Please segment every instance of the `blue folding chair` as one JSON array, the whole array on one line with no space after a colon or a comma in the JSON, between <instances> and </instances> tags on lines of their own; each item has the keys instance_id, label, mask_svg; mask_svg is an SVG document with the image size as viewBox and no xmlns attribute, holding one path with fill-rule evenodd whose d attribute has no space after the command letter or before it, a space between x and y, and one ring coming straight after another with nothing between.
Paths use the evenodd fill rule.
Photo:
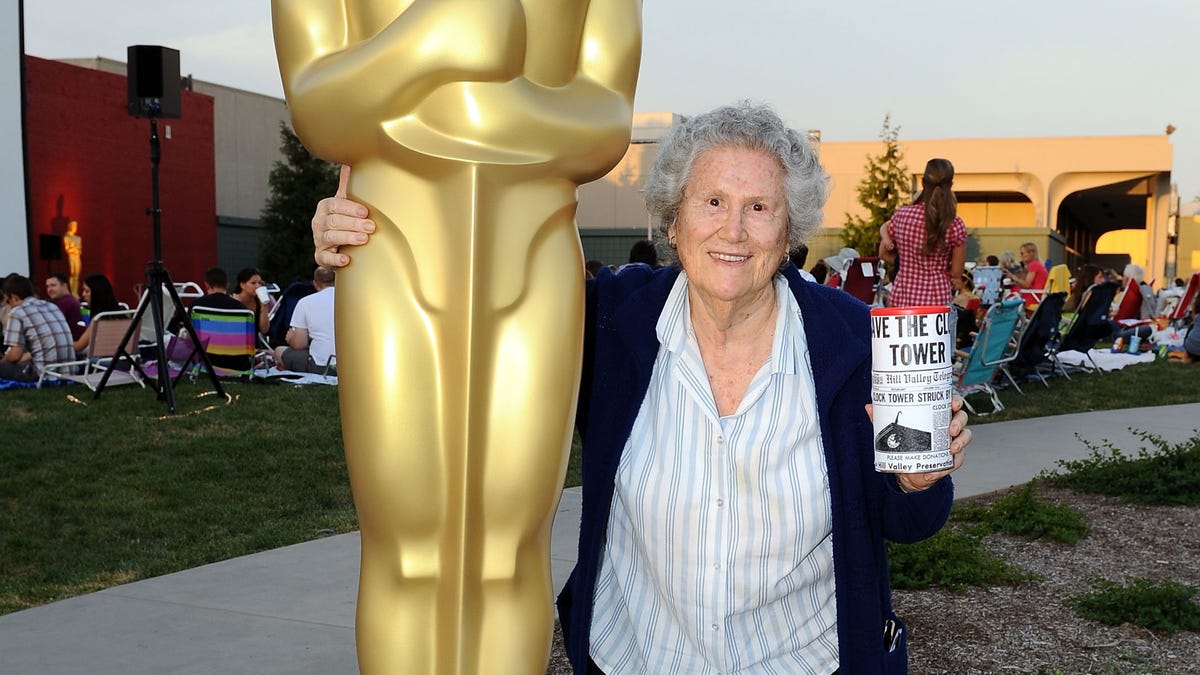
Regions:
<instances>
[{"instance_id":1,"label":"blue folding chair","mask_svg":"<svg viewBox=\"0 0 1200 675\"><path fill-rule=\"evenodd\" d=\"M963 398L965 406L974 414L984 415L1002 411L1004 407L992 383L999 367L1014 360L1018 354L1020 337L1026 318L1023 298L1015 297L993 305L984 316L979 330L969 351L957 353L955 389ZM985 393L989 395L993 408L990 412L977 412L967 399L968 394Z\"/></svg>"}]
</instances>

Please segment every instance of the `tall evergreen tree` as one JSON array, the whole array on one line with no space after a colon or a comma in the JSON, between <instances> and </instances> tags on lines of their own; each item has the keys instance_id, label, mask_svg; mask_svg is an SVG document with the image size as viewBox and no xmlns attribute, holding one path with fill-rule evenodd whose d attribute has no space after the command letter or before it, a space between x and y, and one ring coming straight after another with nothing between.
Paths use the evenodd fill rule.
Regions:
<instances>
[{"instance_id":1,"label":"tall evergreen tree","mask_svg":"<svg viewBox=\"0 0 1200 675\"><path fill-rule=\"evenodd\" d=\"M316 203L321 199L334 194L338 181L338 165L312 156L285 122L280 122L280 131L282 160L275 162L269 176L269 196L260 217L266 231L259 244L258 265L268 277L284 286L293 281L310 279L314 267L311 222Z\"/></svg>"},{"instance_id":2,"label":"tall evergreen tree","mask_svg":"<svg viewBox=\"0 0 1200 675\"><path fill-rule=\"evenodd\" d=\"M857 249L864 256L874 255L878 248L880 240L879 230L899 206L909 202L911 191L910 185L911 177L904 162L903 153L898 141L899 127L891 125L890 114L885 116L880 136L883 143L883 150L879 155L868 156L863 179L856 188L858 203L866 210L866 216L846 214L845 226L841 234L843 245Z\"/></svg>"}]
</instances>

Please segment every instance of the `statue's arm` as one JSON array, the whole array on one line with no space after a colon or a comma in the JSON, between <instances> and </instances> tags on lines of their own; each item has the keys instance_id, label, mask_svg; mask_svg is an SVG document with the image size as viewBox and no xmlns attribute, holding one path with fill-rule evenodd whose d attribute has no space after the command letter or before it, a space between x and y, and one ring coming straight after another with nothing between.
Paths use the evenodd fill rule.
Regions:
<instances>
[{"instance_id":1,"label":"statue's arm","mask_svg":"<svg viewBox=\"0 0 1200 675\"><path fill-rule=\"evenodd\" d=\"M525 29L520 6L513 0L415 0L384 27L370 35L355 35L346 2L327 0L272 0L274 34L282 80L297 132L311 151L328 159L351 163L369 149L380 122L407 114L439 86L456 81L505 81L519 76L524 55Z\"/></svg>"},{"instance_id":2,"label":"statue's arm","mask_svg":"<svg viewBox=\"0 0 1200 675\"><path fill-rule=\"evenodd\" d=\"M543 29L529 31L525 75L505 82L451 82L431 93L413 114L393 119L385 125L386 133L400 145L421 154L459 160L501 164L552 165L579 181L591 180L602 174L624 154L628 144L632 103L641 54L641 0L594 0L586 5L586 12L545 5L545 0L525 0L527 14L541 11L551 16L536 15ZM472 113L475 109L489 112L482 120ZM548 33L549 26L555 26L558 32Z\"/></svg>"},{"instance_id":3,"label":"statue's arm","mask_svg":"<svg viewBox=\"0 0 1200 675\"><path fill-rule=\"evenodd\" d=\"M589 6L580 52L580 75L588 78L623 97L628 105L632 106L640 62L642 41L641 0L592 0Z\"/></svg>"}]
</instances>

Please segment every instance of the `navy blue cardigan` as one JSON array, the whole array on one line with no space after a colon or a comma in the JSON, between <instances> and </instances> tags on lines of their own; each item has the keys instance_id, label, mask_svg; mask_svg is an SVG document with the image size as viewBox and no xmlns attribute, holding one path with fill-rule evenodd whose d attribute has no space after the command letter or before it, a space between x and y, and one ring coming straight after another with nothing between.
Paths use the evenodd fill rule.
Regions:
<instances>
[{"instance_id":1,"label":"navy blue cardigan","mask_svg":"<svg viewBox=\"0 0 1200 675\"><path fill-rule=\"evenodd\" d=\"M893 617L884 538L911 543L935 534L948 517L954 491L948 478L920 493L903 494L892 476L873 471L872 425L864 411L870 392L870 354L868 309L843 291L804 281L791 264L783 272L801 309L815 383L822 438L830 482L840 668L843 673L907 673L906 635L891 654L883 647L883 621ZM647 266L630 266L615 276L605 270L588 286L583 378L576 422L583 440L581 528L577 564L558 599L559 616L569 658L577 675L586 675L594 593L614 490L615 476L623 449L648 388L652 367L660 349L655 326L679 271L677 267L652 271Z\"/></svg>"}]
</instances>

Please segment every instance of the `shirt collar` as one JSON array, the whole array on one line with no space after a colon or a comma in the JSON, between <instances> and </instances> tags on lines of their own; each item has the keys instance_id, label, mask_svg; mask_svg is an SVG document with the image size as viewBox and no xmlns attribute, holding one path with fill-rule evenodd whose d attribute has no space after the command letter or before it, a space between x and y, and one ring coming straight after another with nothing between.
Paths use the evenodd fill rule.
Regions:
<instances>
[{"instance_id":1,"label":"shirt collar","mask_svg":"<svg viewBox=\"0 0 1200 675\"><path fill-rule=\"evenodd\" d=\"M806 342L800 308L789 288L786 277L776 274L773 280L776 297L779 308L770 358L770 373L797 374L801 367L807 367L803 358ZM677 355L684 353L689 339L695 341L687 290L688 282L686 272L681 272L675 281L656 325L656 330L660 343L669 351Z\"/></svg>"}]
</instances>

